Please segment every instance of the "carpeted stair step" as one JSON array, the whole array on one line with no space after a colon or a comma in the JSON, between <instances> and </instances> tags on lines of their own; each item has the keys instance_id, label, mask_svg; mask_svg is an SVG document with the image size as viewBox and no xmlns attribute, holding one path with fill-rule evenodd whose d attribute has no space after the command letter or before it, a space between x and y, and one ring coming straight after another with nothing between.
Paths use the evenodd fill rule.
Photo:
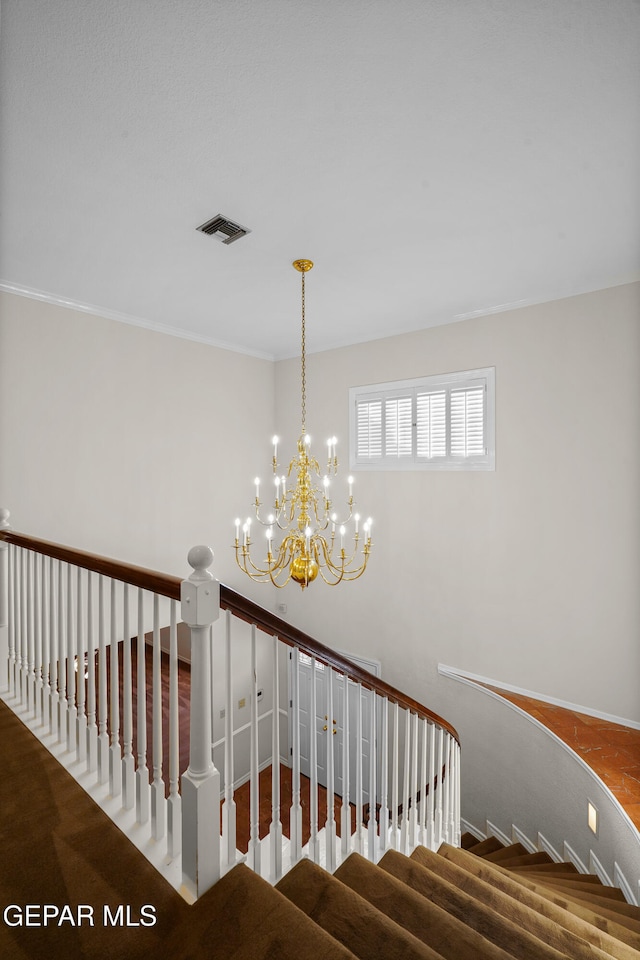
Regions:
<instances>
[{"instance_id":1,"label":"carpeted stair step","mask_svg":"<svg viewBox=\"0 0 640 960\"><path fill-rule=\"evenodd\" d=\"M492 852L484 854L483 858L491 862L499 862L504 859L527 854L528 852L524 846L521 843L517 842Z\"/></svg>"},{"instance_id":2,"label":"carpeted stair step","mask_svg":"<svg viewBox=\"0 0 640 960\"><path fill-rule=\"evenodd\" d=\"M277 885L276 889L289 899L318 925L363 960L442 960L441 955L400 926L349 887L309 860L300 861Z\"/></svg>"},{"instance_id":3,"label":"carpeted stair step","mask_svg":"<svg viewBox=\"0 0 640 960\"><path fill-rule=\"evenodd\" d=\"M500 860L500 866L510 869L519 867L530 866L536 866L554 863L549 854L543 851L533 853L527 852L524 854Z\"/></svg>"},{"instance_id":4,"label":"carpeted stair step","mask_svg":"<svg viewBox=\"0 0 640 960\"><path fill-rule=\"evenodd\" d=\"M544 882L536 883L527 879L522 881L515 875L516 882L524 883L541 895L563 905L572 912L582 916L587 916L591 923L603 928L603 920L614 922L636 933L640 933L640 929L636 916L636 908L629 904L617 900L603 899L589 896L587 892L583 893L579 890L570 890ZM629 943L624 935L617 931L615 935ZM636 949L640 950L640 939L638 939Z\"/></svg>"},{"instance_id":5,"label":"carpeted stair step","mask_svg":"<svg viewBox=\"0 0 640 960\"><path fill-rule=\"evenodd\" d=\"M190 922L176 929L162 951L162 956L187 960L223 960L325 960L354 960L354 954L314 922L285 896L243 864L238 864L191 907Z\"/></svg>"},{"instance_id":6,"label":"carpeted stair step","mask_svg":"<svg viewBox=\"0 0 640 960\"><path fill-rule=\"evenodd\" d=\"M462 849L467 849L478 844L481 841L471 833L467 831L462 834L460 842Z\"/></svg>"},{"instance_id":7,"label":"carpeted stair step","mask_svg":"<svg viewBox=\"0 0 640 960\"><path fill-rule=\"evenodd\" d=\"M587 942L598 947L618 960L639 960L640 936L617 921L596 914L584 904L575 902L550 889L539 886L528 880L509 873L498 865L492 864L465 851L444 843L439 849L438 854L505 893L520 903L527 905L560 926L576 934Z\"/></svg>"},{"instance_id":8,"label":"carpeted stair step","mask_svg":"<svg viewBox=\"0 0 640 960\"><path fill-rule=\"evenodd\" d=\"M581 874L573 864L569 862L557 862L553 861L550 863L544 863L532 865L525 865L511 869L520 873L534 872L542 874L550 873L567 877L569 879L577 879L588 878L588 882L599 882L599 878L589 874Z\"/></svg>"},{"instance_id":9,"label":"carpeted stair step","mask_svg":"<svg viewBox=\"0 0 640 960\"><path fill-rule=\"evenodd\" d=\"M411 855L410 859L436 873L459 889L497 912L500 916L506 916L519 927L560 952L563 956L570 957L574 960L592 960L597 957L603 960L611 955L588 942L575 932L560 926L556 922L540 913L534 906L516 900L452 861L423 847L418 847Z\"/></svg>"},{"instance_id":10,"label":"carpeted stair step","mask_svg":"<svg viewBox=\"0 0 640 960\"><path fill-rule=\"evenodd\" d=\"M415 860L391 850L380 860L379 867L385 870L430 901L448 911L452 916L471 927L494 944L520 960L558 960L566 955L516 924L509 916L510 900L504 895L496 891L493 905L489 906Z\"/></svg>"},{"instance_id":11,"label":"carpeted stair step","mask_svg":"<svg viewBox=\"0 0 640 960\"><path fill-rule=\"evenodd\" d=\"M496 838L492 836L467 848L470 852L479 857L483 857L487 854L502 850L506 847Z\"/></svg>"},{"instance_id":12,"label":"carpeted stair step","mask_svg":"<svg viewBox=\"0 0 640 960\"><path fill-rule=\"evenodd\" d=\"M524 874L538 883L569 892L575 892L575 896L588 896L595 900L614 901L629 906L621 890L616 887L606 886L599 882L593 883L572 879L558 879L552 874ZM640 908L632 907L633 911Z\"/></svg>"},{"instance_id":13,"label":"carpeted stair step","mask_svg":"<svg viewBox=\"0 0 640 960\"><path fill-rule=\"evenodd\" d=\"M597 917L607 918L629 929L640 935L640 921L637 917L636 908L629 904L618 901L594 900L583 896L580 891L568 891L540 885L541 894L555 897L559 896L573 904L578 905L589 910Z\"/></svg>"},{"instance_id":14,"label":"carpeted stair step","mask_svg":"<svg viewBox=\"0 0 640 960\"><path fill-rule=\"evenodd\" d=\"M335 877L358 893L371 904L443 956L452 960L507 960L513 956L497 946L468 926L397 879L354 852L344 862L335 873Z\"/></svg>"}]
</instances>

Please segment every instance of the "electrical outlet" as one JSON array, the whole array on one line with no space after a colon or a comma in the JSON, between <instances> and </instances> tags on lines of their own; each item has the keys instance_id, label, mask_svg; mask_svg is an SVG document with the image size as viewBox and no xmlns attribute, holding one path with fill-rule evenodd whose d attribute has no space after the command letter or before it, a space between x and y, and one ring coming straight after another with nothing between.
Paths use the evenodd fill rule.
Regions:
<instances>
[{"instance_id":1,"label":"electrical outlet","mask_svg":"<svg viewBox=\"0 0 640 960\"><path fill-rule=\"evenodd\" d=\"M281 615L283 615L287 613L287 604L284 602L280 602L277 606L277 612Z\"/></svg>"},{"instance_id":2,"label":"electrical outlet","mask_svg":"<svg viewBox=\"0 0 640 960\"><path fill-rule=\"evenodd\" d=\"M257 692L257 699L258 701L262 700L264 693L263 689L259 689Z\"/></svg>"},{"instance_id":3,"label":"electrical outlet","mask_svg":"<svg viewBox=\"0 0 640 960\"><path fill-rule=\"evenodd\" d=\"M245 707L246 705L246 698L242 697L238 702L238 708L241 709Z\"/></svg>"},{"instance_id":4,"label":"electrical outlet","mask_svg":"<svg viewBox=\"0 0 640 960\"><path fill-rule=\"evenodd\" d=\"M220 719L224 719L226 714L226 712L224 708L220 710Z\"/></svg>"}]
</instances>

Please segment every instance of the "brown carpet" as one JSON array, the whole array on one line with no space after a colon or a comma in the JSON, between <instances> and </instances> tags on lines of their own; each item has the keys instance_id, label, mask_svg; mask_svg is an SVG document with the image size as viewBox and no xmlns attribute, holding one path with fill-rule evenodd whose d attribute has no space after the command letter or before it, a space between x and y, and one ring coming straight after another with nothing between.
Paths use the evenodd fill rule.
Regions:
<instances>
[{"instance_id":1,"label":"brown carpet","mask_svg":"<svg viewBox=\"0 0 640 960\"><path fill-rule=\"evenodd\" d=\"M5 775L0 780L0 958L8 960L131 960L155 956L184 960L346 960L354 956L264 881L240 864L192 907L174 890L2 701L0 701L0 767ZM6 914L10 923L24 915L29 904L32 925L10 926L4 919L5 908L13 906ZM55 906L61 913L43 927L43 905ZM122 925L104 925L105 905ZM155 925L144 927L139 921L155 917ZM84 905L82 923L78 925L78 905ZM71 913L62 914L65 904L71 907Z\"/></svg>"},{"instance_id":2,"label":"brown carpet","mask_svg":"<svg viewBox=\"0 0 640 960\"><path fill-rule=\"evenodd\" d=\"M14 960L59 960L104 960L162 955L163 944L173 928L188 917L189 907L4 703L0 702L0 828L1 855L0 880L0 900L3 913L8 905L71 905L77 920L77 904L93 909L94 927L85 920L79 927L67 922L42 926L10 926L0 917L0 957ZM119 904L130 908L130 923L140 920L139 909L147 903L154 907L157 921L153 927L103 926L103 911L107 905L116 916Z\"/></svg>"},{"instance_id":3,"label":"brown carpet","mask_svg":"<svg viewBox=\"0 0 640 960\"><path fill-rule=\"evenodd\" d=\"M585 905L598 887L586 879L554 880L552 871L543 872L544 885L520 873L509 874L502 864L523 861L519 850L504 850L498 863L443 845L438 855L419 849L409 858L389 850L377 866L353 852L332 876L308 861L302 861L274 888L240 863L191 907L172 888L13 713L0 701L0 954L1 960L130 960L154 956L176 960L386 960L481 960L561 960L605 960L605 953L620 960L639 960L638 909L611 897L601 884L598 911ZM479 846L490 856L502 847L487 841Z\"/></svg>"}]
</instances>

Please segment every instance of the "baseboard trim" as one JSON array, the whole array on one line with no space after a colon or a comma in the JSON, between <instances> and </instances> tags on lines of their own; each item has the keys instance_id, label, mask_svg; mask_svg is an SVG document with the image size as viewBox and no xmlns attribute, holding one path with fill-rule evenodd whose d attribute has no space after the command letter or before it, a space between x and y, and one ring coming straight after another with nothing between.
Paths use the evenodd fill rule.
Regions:
<instances>
[{"instance_id":1,"label":"baseboard trim","mask_svg":"<svg viewBox=\"0 0 640 960\"><path fill-rule=\"evenodd\" d=\"M600 711L593 708L566 701L510 684L503 681L486 677L443 664L438 664L438 674L453 679L463 680L498 687L508 692L542 701L552 705L584 714L599 719L640 730L640 721L635 721Z\"/></svg>"}]
</instances>

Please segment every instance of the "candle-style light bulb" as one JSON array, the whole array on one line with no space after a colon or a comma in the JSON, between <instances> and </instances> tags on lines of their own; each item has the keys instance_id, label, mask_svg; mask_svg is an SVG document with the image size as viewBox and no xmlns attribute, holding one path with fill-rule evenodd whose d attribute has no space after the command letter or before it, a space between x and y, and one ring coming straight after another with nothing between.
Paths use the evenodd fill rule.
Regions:
<instances>
[{"instance_id":1,"label":"candle-style light bulb","mask_svg":"<svg viewBox=\"0 0 640 960\"><path fill-rule=\"evenodd\" d=\"M348 478L349 492L349 497L351 498L353 494L353 485L354 479L353 481L353 476L349 476Z\"/></svg>"}]
</instances>

